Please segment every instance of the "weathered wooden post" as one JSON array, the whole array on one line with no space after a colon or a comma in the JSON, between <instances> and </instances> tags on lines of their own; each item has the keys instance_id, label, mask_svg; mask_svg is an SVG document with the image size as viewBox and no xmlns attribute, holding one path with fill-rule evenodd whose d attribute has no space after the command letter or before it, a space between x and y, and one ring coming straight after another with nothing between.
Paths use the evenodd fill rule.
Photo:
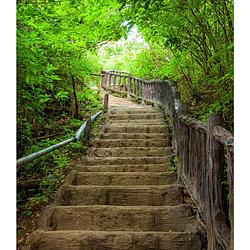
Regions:
<instances>
[{"instance_id":1,"label":"weathered wooden post","mask_svg":"<svg viewBox=\"0 0 250 250\"><path fill-rule=\"evenodd\" d=\"M142 104L145 104L145 85L144 81L141 81L141 94Z\"/></svg>"},{"instance_id":2,"label":"weathered wooden post","mask_svg":"<svg viewBox=\"0 0 250 250\"><path fill-rule=\"evenodd\" d=\"M148 83L146 82L144 82L144 100L148 100Z\"/></svg>"},{"instance_id":3,"label":"weathered wooden post","mask_svg":"<svg viewBox=\"0 0 250 250\"><path fill-rule=\"evenodd\" d=\"M92 121L91 123L91 118L89 118L86 123L86 125L84 133L84 141L87 145L88 143L90 138L91 132L91 125Z\"/></svg>"},{"instance_id":4,"label":"weathered wooden post","mask_svg":"<svg viewBox=\"0 0 250 250\"><path fill-rule=\"evenodd\" d=\"M137 88L136 93L137 97L140 97L140 91L139 93L140 89L140 81L138 78L137 83Z\"/></svg>"},{"instance_id":5,"label":"weathered wooden post","mask_svg":"<svg viewBox=\"0 0 250 250\"><path fill-rule=\"evenodd\" d=\"M122 76L120 74L118 82L118 89L120 93L122 91L121 87L122 81Z\"/></svg>"},{"instance_id":6,"label":"weathered wooden post","mask_svg":"<svg viewBox=\"0 0 250 250\"><path fill-rule=\"evenodd\" d=\"M221 116L217 114L213 114L208 118L207 127L207 169L208 173L207 186L207 206L206 217L207 227L208 249L218 249L218 243L224 249L229 249L230 241L230 231L226 223L225 205L223 194L222 184L224 172L224 148L222 144L216 140L213 134L213 129L217 126L221 126L223 122Z\"/></svg>"},{"instance_id":7,"label":"weathered wooden post","mask_svg":"<svg viewBox=\"0 0 250 250\"><path fill-rule=\"evenodd\" d=\"M117 89L116 88L116 82L117 76L115 72L113 82L113 90Z\"/></svg>"},{"instance_id":8,"label":"weathered wooden post","mask_svg":"<svg viewBox=\"0 0 250 250\"><path fill-rule=\"evenodd\" d=\"M111 87L111 83L112 79L110 78L112 78L112 74L110 73L108 73L108 88L110 91Z\"/></svg>"},{"instance_id":9,"label":"weathered wooden post","mask_svg":"<svg viewBox=\"0 0 250 250\"><path fill-rule=\"evenodd\" d=\"M109 94L107 93L105 93L104 98L104 112L107 112L108 110L108 106Z\"/></svg>"},{"instance_id":10,"label":"weathered wooden post","mask_svg":"<svg viewBox=\"0 0 250 250\"><path fill-rule=\"evenodd\" d=\"M127 98L130 99L131 99L130 92L131 94L131 76L129 73L128 78L128 83L127 94Z\"/></svg>"},{"instance_id":11,"label":"weathered wooden post","mask_svg":"<svg viewBox=\"0 0 250 250\"><path fill-rule=\"evenodd\" d=\"M234 248L234 148L233 146L229 146L227 150L227 154L226 156L228 165L227 168L227 177L229 185L229 217L231 233L230 237L231 239L230 246L230 250L233 250Z\"/></svg>"},{"instance_id":12,"label":"weathered wooden post","mask_svg":"<svg viewBox=\"0 0 250 250\"><path fill-rule=\"evenodd\" d=\"M136 97L136 87L137 81L134 77L133 79L133 93Z\"/></svg>"},{"instance_id":13,"label":"weathered wooden post","mask_svg":"<svg viewBox=\"0 0 250 250\"><path fill-rule=\"evenodd\" d=\"M123 93L126 93L126 76L123 76L123 84L122 82L123 88L122 89Z\"/></svg>"},{"instance_id":14,"label":"weathered wooden post","mask_svg":"<svg viewBox=\"0 0 250 250\"><path fill-rule=\"evenodd\" d=\"M152 87L152 83L151 81L149 85L150 93L150 100L152 103L153 99L153 94Z\"/></svg>"},{"instance_id":15,"label":"weathered wooden post","mask_svg":"<svg viewBox=\"0 0 250 250\"><path fill-rule=\"evenodd\" d=\"M230 224L230 228L231 232L230 237L230 245L229 250L233 250L234 248L234 139L232 134L221 126L216 126L213 130L214 137L220 142L223 144L226 151L226 155L225 156L227 164L227 171L228 191L228 217Z\"/></svg>"},{"instance_id":16,"label":"weathered wooden post","mask_svg":"<svg viewBox=\"0 0 250 250\"><path fill-rule=\"evenodd\" d=\"M142 80L140 80L139 83L139 96L142 100Z\"/></svg>"}]
</instances>

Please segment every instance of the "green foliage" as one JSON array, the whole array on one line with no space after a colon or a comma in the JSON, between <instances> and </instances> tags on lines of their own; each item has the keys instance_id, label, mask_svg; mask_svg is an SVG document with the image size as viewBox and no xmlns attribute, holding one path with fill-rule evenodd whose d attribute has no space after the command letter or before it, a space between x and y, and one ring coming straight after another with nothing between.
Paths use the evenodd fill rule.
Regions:
<instances>
[{"instance_id":1,"label":"green foliage","mask_svg":"<svg viewBox=\"0 0 250 250\"><path fill-rule=\"evenodd\" d=\"M60 115L66 112L70 116L73 103L72 94L72 82L74 78L76 86L76 91L80 99L87 102L81 105L83 112L85 112L84 106L91 110L92 103L94 107L98 107L98 93L90 90L88 83L91 81L93 85L98 85L98 80L91 78L90 73L99 72L100 68L99 59L96 54L98 47L102 44L108 41L117 40L125 33L127 28L123 25L124 17L119 11L120 5L114 1L106 0L97 1L77 0L49 1L44 4L44 1L38 0L32 2L23 0L17 2L17 145L18 150L17 153L18 158L25 154L28 147L32 146L30 139L36 136L32 131L35 131L45 123L49 123L51 116Z\"/></svg>"},{"instance_id":2,"label":"green foliage","mask_svg":"<svg viewBox=\"0 0 250 250\"><path fill-rule=\"evenodd\" d=\"M178 160L176 155L174 155L176 154L172 155L171 160L171 166L170 170L174 173L176 173L177 172Z\"/></svg>"},{"instance_id":3,"label":"green foliage","mask_svg":"<svg viewBox=\"0 0 250 250\"><path fill-rule=\"evenodd\" d=\"M194 0L181 1L159 0L143 0L139 1L131 0L119 0L123 5L123 10L127 17L129 27L136 24L142 36L148 44L135 53L130 54L130 47L123 48L127 55L120 64L118 68L125 69L139 77L154 78L159 78L164 79L169 78L176 81L179 90L181 94L182 101L190 104L193 115L200 119L204 119L213 112L218 112L223 115L228 129L233 130L233 33L234 29L233 24L233 0L220 1ZM120 51L116 49L115 52Z\"/></svg>"}]
</instances>

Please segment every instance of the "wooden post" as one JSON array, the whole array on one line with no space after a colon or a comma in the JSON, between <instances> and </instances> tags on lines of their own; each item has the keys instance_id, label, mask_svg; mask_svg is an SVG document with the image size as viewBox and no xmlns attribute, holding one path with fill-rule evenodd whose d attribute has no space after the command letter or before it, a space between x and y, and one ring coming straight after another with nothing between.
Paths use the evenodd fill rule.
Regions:
<instances>
[{"instance_id":1,"label":"wooden post","mask_svg":"<svg viewBox=\"0 0 250 250\"><path fill-rule=\"evenodd\" d=\"M118 91L121 92L122 91L121 88L122 76L120 74L118 82Z\"/></svg>"},{"instance_id":2,"label":"wooden post","mask_svg":"<svg viewBox=\"0 0 250 250\"><path fill-rule=\"evenodd\" d=\"M222 245L222 249L229 249L230 241L230 231L226 223L225 205L223 194L222 184L224 171L224 149L223 145L216 140L213 135L213 130L215 126L222 126L222 117L216 114L209 116L207 124L207 169L208 173L207 182L207 202L206 206L207 208L206 215L207 229L208 249L218 249L218 245Z\"/></svg>"},{"instance_id":3,"label":"wooden post","mask_svg":"<svg viewBox=\"0 0 250 250\"><path fill-rule=\"evenodd\" d=\"M145 98L145 85L144 81L141 81L141 94L142 104L145 104L145 100L144 102Z\"/></svg>"},{"instance_id":4,"label":"wooden post","mask_svg":"<svg viewBox=\"0 0 250 250\"><path fill-rule=\"evenodd\" d=\"M131 77L129 73L128 78L128 83L127 94L127 98L130 99L131 98L130 94L131 90Z\"/></svg>"},{"instance_id":5,"label":"wooden post","mask_svg":"<svg viewBox=\"0 0 250 250\"><path fill-rule=\"evenodd\" d=\"M140 97L139 91L140 87L140 80L138 78L137 83L137 88L136 93L137 97Z\"/></svg>"},{"instance_id":6,"label":"wooden post","mask_svg":"<svg viewBox=\"0 0 250 250\"><path fill-rule=\"evenodd\" d=\"M109 94L107 93L105 93L104 98L104 112L107 112L108 110L108 106Z\"/></svg>"},{"instance_id":7,"label":"wooden post","mask_svg":"<svg viewBox=\"0 0 250 250\"><path fill-rule=\"evenodd\" d=\"M134 83L133 88L133 93L136 97L136 88L137 80L135 79L133 79Z\"/></svg>"},{"instance_id":8,"label":"wooden post","mask_svg":"<svg viewBox=\"0 0 250 250\"><path fill-rule=\"evenodd\" d=\"M140 80L139 83L139 93L138 93L140 98L142 98L142 80Z\"/></svg>"},{"instance_id":9,"label":"wooden post","mask_svg":"<svg viewBox=\"0 0 250 250\"><path fill-rule=\"evenodd\" d=\"M90 138L91 132L91 119L90 117L87 121L84 134L84 139L85 143L89 143L88 142Z\"/></svg>"},{"instance_id":10,"label":"wooden post","mask_svg":"<svg viewBox=\"0 0 250 250\"><path fill-rule=\"evenodd\" d=\"M124 75L123 80L123 90L122 90L125 94L126 92L126 77Z\"/></svg>"},{"instance_id":11,"label":"wooden post","mask_svg":"<svg viewBox=\"0 0 250 250\"><path fill-rule=\"evenodd\" d=\"M230 250L233 250L234 248L234 150L233 146L229 146L227 150L227 156L226 154L227 160L227 178L229 185L229 217L231 233L230 238Z\"/></svg>"},{"instance_id":12,"label":"wooden post","mask_svg":"<svg viewBox=\"0 0 250 250\"><path fill-rule=\"evenodd\" d=\"M111 77L112 79L112 74L110 73L108 73L108 89L111 89L111 79L112 81Z\"/></svg>"},{"instance_id":13,"label":"wooden post","mask_svg":"<svg viewBox=\"0 0 250 250\"><path fill-rule=\"evenodd\" d=\"M113 84L112 89L115 90L116 86L116 77L117 79L116 74L114 74L113 80Z\"/></svg>"}]
</instances>

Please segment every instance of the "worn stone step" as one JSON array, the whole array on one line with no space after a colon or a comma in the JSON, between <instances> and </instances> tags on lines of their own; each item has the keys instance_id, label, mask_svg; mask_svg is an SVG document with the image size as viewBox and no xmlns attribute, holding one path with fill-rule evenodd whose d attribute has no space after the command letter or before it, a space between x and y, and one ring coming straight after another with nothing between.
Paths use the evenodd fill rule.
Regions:
<instances>
[{"instance_id":1,"label":"worn stone step","mask_svg":"<svg viewBox=\"0 0 250 250\"><path fill-rule=\"evenodd\" d=\"M119 114L109 114L109 118L111 119L118 120L131 120L136 119L134 120L143 119L162 119L164 118L163 114L157 113L141 113L125 114L121 114L117 113Z\"/></svg>"},{"instance_id":2,"label":"worn stone step","mask_svg":"<svg viewBox=\"0 0 250 250\"><path fill-rule=\"evenodd\" d=\"M146 232L116 231L43 231L39 230L31 234L29 238L30 248L27 250L119 250L189 250L202 250L201 237L199 233L195 232L158 232L150 231Z\"/></svg>"},{"instance_id":3,"label":"worn stone step","mask_svg":"<svg viewBox=\"0 0 250 250\"><path fill-rule=\"evenodd\" d=\"M122 125L110 124L103 129L103 132L108 133L167 133L167 126L165 125L136 125L130 124Z\"/></svg>"},{"instance_id":4,"label":"worn stone step","mask_svg":"<svg viewBox=\"0 0 250 250\"><path fill-rule=\"evenodd\" d=\"M171 152L169 148L165 147L126 147L120 148L122 147L110 148L99 148L92 147L89 151L89 156L92 157L121 157L138 156L136 157L145 156L151 156L153 157L170 155Z\"/></svg>"},{"instance_id":5,"label":"worn stone step","mask_svg":"<svg viewBox=\"0 0 250 250\"><path fill-rule=\"evenodd\" d=\"M90 230L111 231L115 230L120 231L177 231L175 232L195 231L197 227L194 216L192 216L192 211L188 205L170 206L130 206L92 205L88 206L53 206L48 209L39 220L38 225L40 229L56 231L57 230Z\"/></svg>"},{"instance_id":6,"label":"worn stone step","mask_svg":"<svg viewBox=\"0 0 250 250\"><path fill-rule=\"evenodd\" d=\"M149 119L145 120L143 119L139 119L137 120L109 120L108 124L110 124L115 125L113 124L120 125L128 124L145 125L166 125L166 122L162 119Z\"/></svg>"},{"instance_id":7,"label":"worn stone step","mask_svg":"<svg viewBox=\"0 0 250 250\"><path fill-rule=\"evenodd\" d=\"M161 156L163 157L157 156L159 157L104 157L106 158L100 157L88 157L86 160L86 165L122 165L125 163L129 165L131 165L136 164L134 165L143 164L165 164L170 165L170 156Z\"/></svg>"},{"instance_id":8,"label":"worn stone step","mask_svg":"<svg viewBox=\"0 0 250 250\"><path fill-rule=\"evenodd\" d=\"M91 172L128 172L126 173L133 172L160 172L169 171L170 167L169 165L163 164L153 164L129 165L96 165L90 166L80 165L80 164L74 167L74 169L78 171Z\"/></svg>"},{"instance_id":9,"label":"worn stone step","mask_svg":"<svg viewBox=\"0 0 250 250\"><path fill-rule=\"evenodd\" d=\"M66 185L61 187L58 193L56 201L57 205L69 206L86 205L97 205L132 206L159 206L164 205L171 206L175 206L183 203L183 191L181 187L177 185L147 185L125 186L103 186L79 185L75 186L71 185Z\"/></svg>"},{"instance_id":10,"label":"worn stone step","mask_svg":"<svg viewBox=\"0 0 250 250\"><path fill-rule=\"evenodd\" d=\"M149 113L162 114L162 111L160 109L148 108L129 108L131 109L123 108L114 108L110 110L110 114L138 114Z\"/></svg>"},{"instance_id":11,"label":"worn stone step","mask_svg":"<svg viewBox=\"0 0 250 250\"><path fill-rule=\"evenodd\" d=\"M125 139L127 140L121 139L108 139L106 140L102 139L95 139L93 142L93 146L96 147L102 148L121 147L166 147L168 143L166 139L153 140L145 139Z\"/></svg>"},{"instance_id":12,"label":"worn stone step","mask_svg":"<svg viewBox=\"0 0 250 250\"><path fill-rule=\"evenodd\" d=\"M141 139L158 140L162 140L167 138L167 133L166 131L163 133L132 133L134 132L128 133L100 133L98 137L100 138L98 139L121 139L125 140L130 139Z\"/></svg>"},{"instance_id":13,"label":"worn stone step","mask_svg":"<svg viewBox=\"0 0 250 250\"><path fill-rule=\"evenodd\" d=\"M103 173L97 172L98 173L90 172L79 172L75 174L71 184L74 185L125 185L123 186L130 185L167 185L175 183L176 179L176 173L160 172L105 172L101 172Z\"/></svg>"}]
</instances>

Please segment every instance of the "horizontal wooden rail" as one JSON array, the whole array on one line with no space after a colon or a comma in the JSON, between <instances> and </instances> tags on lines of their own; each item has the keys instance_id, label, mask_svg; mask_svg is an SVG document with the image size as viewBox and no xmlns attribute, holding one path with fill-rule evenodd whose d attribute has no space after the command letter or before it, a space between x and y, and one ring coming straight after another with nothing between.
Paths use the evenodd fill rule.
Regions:
<instances>
[{"instance_id":1,"label":"horizontal wooden rail","mask_svg":"<svg viewBox=\"0 0 250 250\"><path fill-rule=\"evenodd\" d=\"M233 137L231 133L222 127L222 121L221 117L215 114L210 116L206 124L201 123L199 120L191 118L188 114L188 107L180 103L180 95L177 91L174 83L169 80L149 80L139 79L127 73L124 75L115 70L110 71L102 71L101 86L107 91L125 94L128 98L135 97L145 103L151 103L156 104L162 107L167 115L171 118L173 125L173 139L172 144L177 156L178 162L177 170L179 179L183 181L191 196L198 208L199 213L204 223L207 232L208 250L233 249L233 222L234 214L233 206L234 202L233 197L234 187L233 174L234 156ZM226 181L228 184L228 195L226 195L226 190L223 184L227 175Z\"/></svg>"}]
</instances>

